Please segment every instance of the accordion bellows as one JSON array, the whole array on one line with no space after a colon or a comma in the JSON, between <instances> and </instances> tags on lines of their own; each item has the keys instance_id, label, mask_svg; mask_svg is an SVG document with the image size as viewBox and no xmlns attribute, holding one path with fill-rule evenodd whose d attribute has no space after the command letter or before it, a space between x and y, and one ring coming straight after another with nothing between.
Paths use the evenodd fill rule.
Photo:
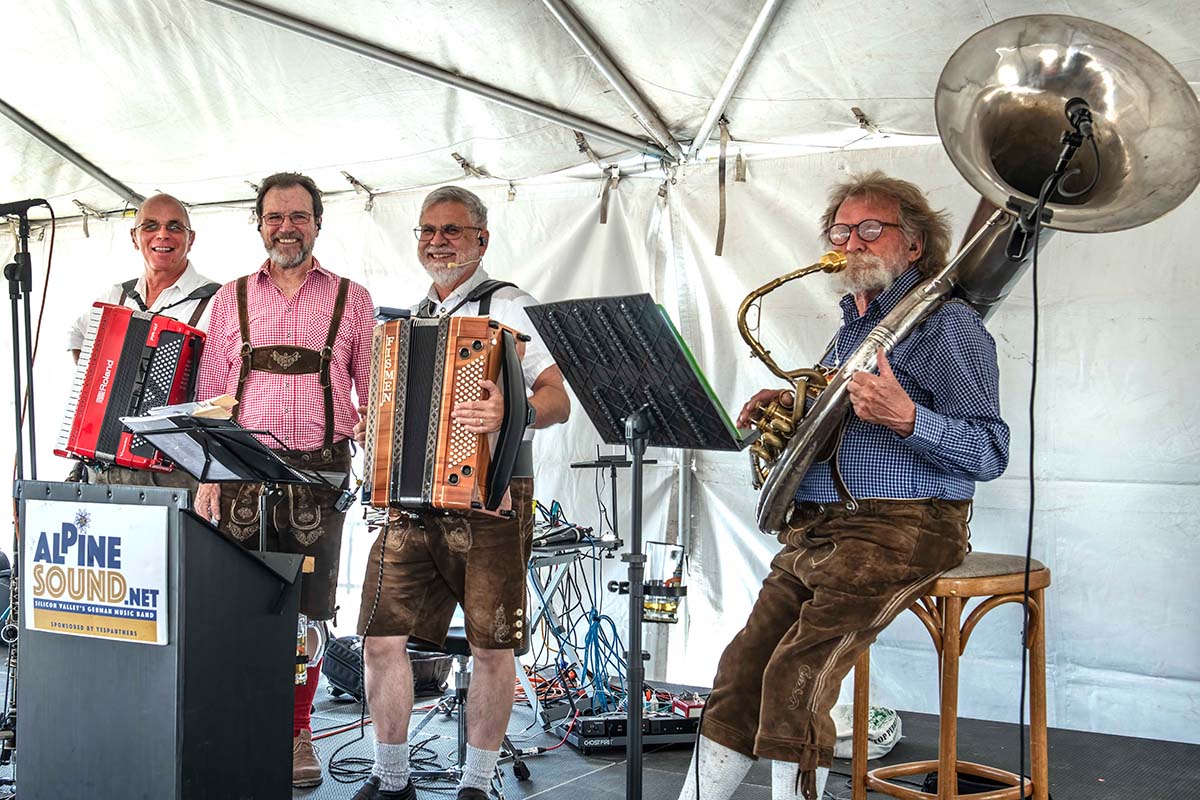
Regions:
<instances>
[{"instance_id":1,"label":"accordion bellows","mask_svg":"<svg viewBox=\"0 0 1200 800\"><path fill-rule=\"evenodd\" d=\"M174 468L157 449L125 427L119 418L127 416L142 416L155 407L180 403L190 400L205 333L169 317L110 304L95 303L90 316L64 421L54 453L63 456L71 456L98 463L165 472Z\"/></svg>"},{"instance_id":2,"label":"accordion bellows","mask_svg":"<svg viewBox=\"0 0 1200 800\"><path fill-rule=\"evenodd\" d=\"M451 317L439 319L396 319L377 325L373 333L372 374L368 407L364 466L363 503L378 508L465 510L498 510L511 476L525 428L527 400L517 341L528 338L486 317ZM505 416L498 434L472 434L450 419L455 403L484 399L480 379L494 380L504 396Z\"/></svg>"}]
</instances>

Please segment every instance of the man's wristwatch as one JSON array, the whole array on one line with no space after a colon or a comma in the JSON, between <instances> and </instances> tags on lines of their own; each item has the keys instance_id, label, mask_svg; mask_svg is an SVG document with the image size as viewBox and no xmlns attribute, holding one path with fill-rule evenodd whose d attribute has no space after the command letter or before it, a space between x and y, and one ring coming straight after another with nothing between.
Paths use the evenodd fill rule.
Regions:
<instances>
[{"instance_id":1,"label":"man's wristwatch","mask_svg":"<svg viewBox=\"0 0 1200 800\"><path fill-rule=\"evenodd\" d=\"M531 427L536 423L537 414L535 406L531 403L527 403L526 427Z\"/></svg>"}]
</instances>

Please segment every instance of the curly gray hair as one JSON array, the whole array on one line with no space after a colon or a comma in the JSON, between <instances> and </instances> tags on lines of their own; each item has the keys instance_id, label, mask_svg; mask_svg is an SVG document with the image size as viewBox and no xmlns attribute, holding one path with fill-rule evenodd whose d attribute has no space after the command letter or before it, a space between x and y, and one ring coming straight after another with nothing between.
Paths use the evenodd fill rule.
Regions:
<instances>
[{"instance_id":1,"label":"curly gray hair","mask_svg":"<svg viewBox=\"0 0 1200 800\"><path fill-rule=\"evenodd\" d=\"M923 248L921 256L914 264L924 275L932 275L947 264L951 235L948 214L944 211L933 211L923 191L913 183L892 177L878 170L868 173L851 177L844 182L834 186L830 193L828 205L821 219L821 228L823 235L833 223L839 207L850 197L861 197L876 200L895 200L899 207L898 224L908 243L922 242Z\"/></svg>"}]
</instances>

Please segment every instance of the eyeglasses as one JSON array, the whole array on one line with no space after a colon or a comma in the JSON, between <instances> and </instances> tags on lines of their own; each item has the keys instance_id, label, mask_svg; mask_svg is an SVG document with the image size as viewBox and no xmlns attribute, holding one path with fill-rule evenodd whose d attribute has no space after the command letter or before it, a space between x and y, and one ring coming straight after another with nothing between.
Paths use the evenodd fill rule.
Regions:
<instances>
[{"instance_id":1,"label":"eyeglasses","mask_svg":"<svg viewBox=\"0 0 1200 800\"><path fill-rule=\"evenodd\" d=\"M164 225L156 221L149 221L138 225L134 226L133 230L153 234L165 227L166 231L173 234L179 234L192 231L192 229L180 222L174 221L169 222Z\"/></svg>"},{"instance_id":2,"label":"eyeglasses","mask_svg":"<svg viewBox=\"0 0 1200 800\"><path fill-rule=\"evenodd\" d=\"M482 232L483 228L475 226L465 226L454 224L448 224L438 227L428 225L419 227L412 229L418 241L425 242L431 241L439 231L445 240L456 240L462 237L464 230L470 229Z\"/></svg>"},{"instance_id":3,"label":"eyeglasses","mask_svg":"<svg viewBox=\"0 0 1200 800\"><path fill-rule=\"evenodd\" d=\"M264 214L260 217L262 223L271 227L275 227L283 224L285 218L289 220L293 226L302 227L306 225L312 221L314 217L312 214L297 211L286 214L275 212Z\"/></svg>"},{"instance_id":4,"label":"eyeglasses","mask_svg":"<svg viewBox=\"0 0 1200 800\"><path fill-rule=\"evenodd\" d=\"M852 231L857 230L858 236L863 242L871 242L880 238L884 231L884 227L900 227L900 225L873 219L866 219L852 225L841 223L830 226L826 233L827 237L832 244L840 246L849 241Z\"/></svg>"}]
</instances>

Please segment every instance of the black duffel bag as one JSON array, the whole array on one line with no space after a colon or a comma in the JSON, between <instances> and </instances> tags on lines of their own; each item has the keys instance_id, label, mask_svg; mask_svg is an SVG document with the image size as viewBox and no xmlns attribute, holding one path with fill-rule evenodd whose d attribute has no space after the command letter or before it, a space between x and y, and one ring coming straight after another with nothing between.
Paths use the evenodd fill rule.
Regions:
<instances>
[{"instance_id":1,"label":"black duffel bag","mask_svg":"<svg viewBox=\"0 0 1200 800\"><path fill-rule=\"evenodd\" d=\"M362 637L353 635L330 640L325 651L322 667L330 692L335 698L346 694L358 702L364 699ZM409 654L414 680L414 695L419 696L439 695L445 692L453 659L451 655L416 652L409 650Z\"/></svg>"}]
</instances>

